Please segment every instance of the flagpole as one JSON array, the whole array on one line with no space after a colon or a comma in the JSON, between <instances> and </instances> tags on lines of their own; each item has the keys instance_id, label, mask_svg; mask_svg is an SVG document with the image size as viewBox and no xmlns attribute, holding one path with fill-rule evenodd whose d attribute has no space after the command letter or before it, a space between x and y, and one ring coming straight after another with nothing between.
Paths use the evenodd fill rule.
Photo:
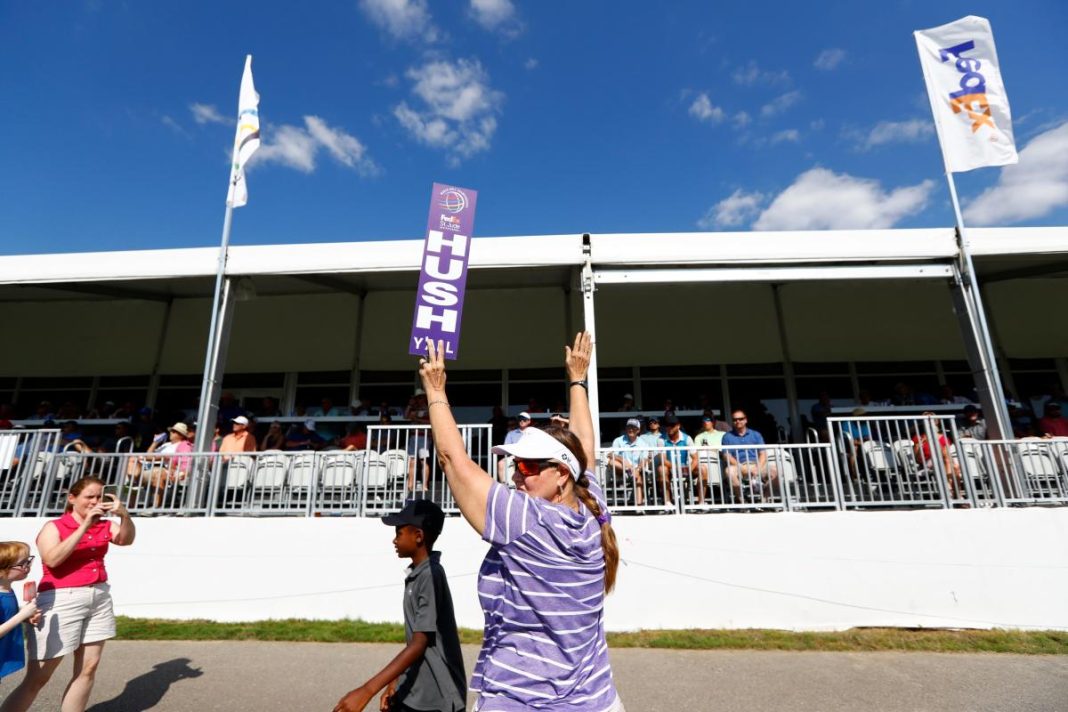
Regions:
<instances>
[{"instance_id":1,"label":"flagpole","mask_svg":"<svg viewBox=\"0 0 1068 712\"><path fill-rule=\"evenodd\" d=\"M946 160L946 177L955 218L958 242L958 252L959 270L964 298L969 301L971 314L966 315L971 323L978 341L979 356L984 377L996 391L988 387L980 390L990 391L988 400L980 395L980 403L988 420L992 420L996 430L995 436L1010 439L1014 435L1005 402L1005 396L982 300L979 289L973 260L952 172Z\"/></svg>"},{"instance_id":2,"label":"flagpole","mask_svg":"<svg viewBox=\"0 0 1068 712\"><path fill-rule=\"evenodd\" d=\"M210 452L217 416L218 405L215 401L214 393L217 381L217 369L216 356L218 349L218 324L223 283L225 273L232 222L233 206L231 202L227 201L212 304L211 320L209 329L196 431L195 452Z\"/></svg>"},{"instance_id":3,"label":"flagpole","mask_svg":"<svg viewBox=\"0 0 1068 712\"><path fill-rule=\"evenodd\" d=\"M920 57L920 63L936 128L955 220L958 251L954 278L959 284L960 307L966 313L957 315L966 318L975 340L975 357L978 368L976 387L984 414L988 421L993 423L994 437L1011 438L1013 433L1007 410L999 371L982 300L979 290L974 265L948 153L942 139L947 133L932 88L938 85L930 74L928 63L923 60L923 48L919 41L920 33L916 31L915 36Z\"/></svg>"}]
</instances>

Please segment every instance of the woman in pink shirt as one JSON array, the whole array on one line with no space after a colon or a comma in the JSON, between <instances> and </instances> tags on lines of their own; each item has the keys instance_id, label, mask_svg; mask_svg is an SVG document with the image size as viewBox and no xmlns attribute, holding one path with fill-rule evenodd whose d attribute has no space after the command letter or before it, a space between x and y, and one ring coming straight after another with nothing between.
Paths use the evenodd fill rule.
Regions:
<instances>
[{"instance_id":1,"label":"woman in pink shirt","mask_svg":"<svg viewBox=\"0 0 1068 712\"><path fill-rule=\"evenodd\" d=\"M126 508L114 495L103 496L103 481L94 477L86 477L74 482L69 491L66 512L61 518L46 523L37 537L37 547L42 559L44 575L38 587L38 603L41 619L27 640L29 658L24 679L3 703L2 712L23 712L29 708L67 654L74 653L73 677L63 697L63 712L83 712L86 707L106 640L115 636L115 621L104 559L110 543L124 547L133 543L136 532Z\"/></svg>"}]
</instances>

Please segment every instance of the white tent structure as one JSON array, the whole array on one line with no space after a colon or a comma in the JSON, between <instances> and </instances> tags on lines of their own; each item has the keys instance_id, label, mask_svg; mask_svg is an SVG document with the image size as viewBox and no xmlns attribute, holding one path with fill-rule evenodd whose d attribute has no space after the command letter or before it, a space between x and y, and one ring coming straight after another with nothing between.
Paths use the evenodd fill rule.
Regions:
<instances>
[{"instance_id":1,"label":"white tent structure","mask_svg":"<svg viewBox=\"0 0 1068 712\"><path fill-rule=\"evenodd\" d=\"M486 405L527 402L522 371L532 383L540 370L558 369L561 342L582 325L597 331L602 407L611 407L625 391L660 398L651 376L664 368L708 382L711 400L726 406L747 388L728 388L734 375L761 376L752 364L779 364L764 375L779 383L768 396L788 404L795 435L804 400L821 368L793 364L845 364L833 377L850 380L849 392L857 392L868 363L933 362L932 378L966 374L967 321L955 319L951 287L957 247L953 229L936 229L805 232L569 235L475 239L473 247L458 372L479 372L473 380L494 387L468 389ZM217 248L0 257L0 312L12 344L0 357L0 398L31 398L34 389L48 392L49 379L89 378L87 398L110 389L143 391L151 404L167 388L191 387L202 369ZM255 384L254 373L286 374L264 386L292 406L301 385L328 382L356 395L373 386L366 375L390 372L397 387L415 375L406 347L422 242L408 241L230 247L227 278L223 371ZM1068 335L1056 325L1056 307L1068 299L1068 228L971 229L969 233L1007 388L1018 396L1013 364L1042 360L1040 379L1068 386Z\"/></svg>"}]
</instances>

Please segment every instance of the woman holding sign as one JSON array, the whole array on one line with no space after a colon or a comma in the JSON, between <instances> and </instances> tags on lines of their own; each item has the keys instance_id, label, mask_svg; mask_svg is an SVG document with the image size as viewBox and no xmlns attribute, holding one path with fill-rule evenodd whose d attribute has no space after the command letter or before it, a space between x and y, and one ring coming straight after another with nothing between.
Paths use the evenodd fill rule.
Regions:
<instances>
[{"instance_id":1,"label":"woman holding sign","mask_svg":"<svg viewBox=\"0 0 1068 712\"><path fill-rule=\"evenodd\" d=\"M515 457L515 492L497 482L469 457L445 394L446 376L441 342L428 344L428 357L420 360L420 375L426 393L435 448L455 500L465 518L491 546L479 574L478 590L486 620L483 643L470 688L480 693L475 712L505 712L533 708L621 712L623 708L615 688L608 657L603 618L604 597L613 588L619 555L607 507L591 470L595 453L595 432L588 402L586 378L593 346L589 333L578 333L572 347L565 347L571 420L569 430L555 426L527 429L517 443L493 448L496 454Z\"/></svg>"},{"instance_id":2,"label":"woman holding sign","mask_svg":"<svg viewBox=\"0 0 1068 712\"><path fill-rule=\"evenodd\" d=\"M29 659L25 678L3 703L2 712L22 712L30 707L66 655L74 653L73 676L63 696L62 712L79 712L85 710L106 640L115 636L115 621L104 559L110 543L125 547L135 540L135 528L125 507L114 495L103 495L104 482L95 477L85 477L71 484L65 515L45 524L37 538L37 547L42 559L44 574L38 589L37 603L42 617L27 640Z\"/></svg>"}]
</instances>

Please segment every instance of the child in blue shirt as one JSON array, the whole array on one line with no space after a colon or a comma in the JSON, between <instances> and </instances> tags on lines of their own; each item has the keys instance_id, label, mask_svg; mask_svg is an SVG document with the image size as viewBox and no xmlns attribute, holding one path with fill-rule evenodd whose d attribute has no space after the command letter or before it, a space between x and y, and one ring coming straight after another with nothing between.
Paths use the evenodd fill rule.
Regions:
<instances>
[{"instance_id":1,"label":"child in blue shirt","mask_svg":"<svg viewBox=\"0 0 1068 712\"><path fill-rule=\"evenodd\" d=\"M11 588L13 582L26 579L35 556L30 555L30 545L20 541L0 542L0 623L7 622L20 612L20 604L18 598ZM7 677L25 667L25 654L23 630L22 625L17 625L6 634L0 637L0 678ZM40 618L40 613L36 612L29 619L30 624L35 624Z\"/></svg>"}]
</instances>

